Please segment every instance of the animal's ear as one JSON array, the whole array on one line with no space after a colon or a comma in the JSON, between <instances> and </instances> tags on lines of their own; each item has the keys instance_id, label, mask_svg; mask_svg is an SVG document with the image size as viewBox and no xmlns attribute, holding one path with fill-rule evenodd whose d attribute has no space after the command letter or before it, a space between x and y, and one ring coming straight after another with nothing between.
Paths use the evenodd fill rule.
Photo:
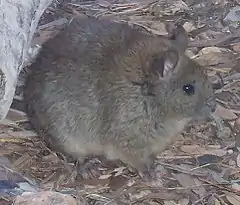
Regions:
<instances>
[{"instance_id":1,"label":"animal's ear","mask_svg":"<svg viewBox=\"0 0 240 205\"><path fill-rule=\"evenodd\" d=\"M178 49L179 51L184 53L188 46L188 35L186 31L183 27L184 26L178 25L180 24L175 24L167 22L165 26L166 26L166 31L167 29L169 39L171 40Z\"/></svg>"},{"instance_id":2,"label":"animal's ear","mask_svg":"<svg viewBox=\"0 0 240 205\"><path fill-rule=\"evenodd\" d=\"M178 66L177 66L180 60L180 55L178 51L171 50L166 52L165 51L164 55L158 56L157 55L153 57L153 59L151 67L152 71L155 73L157 72L161 77L165 77L169 76L174 72L175 72Z\"/></svg>"}]
</instances>

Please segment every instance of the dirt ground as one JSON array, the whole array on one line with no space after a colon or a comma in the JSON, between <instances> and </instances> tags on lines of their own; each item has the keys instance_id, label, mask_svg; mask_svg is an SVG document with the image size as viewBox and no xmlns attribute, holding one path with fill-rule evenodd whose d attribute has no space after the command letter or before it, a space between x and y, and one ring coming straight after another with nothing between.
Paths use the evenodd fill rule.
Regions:
<instances>
[{"instance_id":1,"label":"dirt ground","mask_svg":"<svg viewBox=\"0 0 240 205\"><path fill-rule=\"evenodd\" d=\"M53 152L40 140L32 129L25 114L22 90L26 73L24 69L20 77L14 101L6 119L0 126L0 157L5 157L11 164L11 180L19 180L16 173L20 173L35 183L43 190L52 190L73 195L81 204L137 204L192 205L205 204L214 205L231 204L236 205L240 204L240 3L236 0L162 0L158 1L146 0L97 0L93 1L81 0L60 0L54 2L45 12L40 21L37 33L33 41L33 45L43 43L57 32L60 27L75 15L85 14L97 17L105 17L118 21L126 21L131 26L161 35L166 35L164 23L168 21L181 23L188 32L189 42L189 47L186 53L205 67L215 88L218 105L216 113L222 120L220 125L214 121L202 122L193 126L188 127L175 143L167 150L158 156L157 165L160 176L160 186L156 187L144 183L135 171L123 165L114 166L102 162L100 169L101 177L94 179L77 179L75 169L75 163L66 163L62 156ZM1 198L0 204L11 204L13 196L5 196ZM1 178L1 169L7 166L0 162L0 180Z\"/></svg>"}]
</instances>

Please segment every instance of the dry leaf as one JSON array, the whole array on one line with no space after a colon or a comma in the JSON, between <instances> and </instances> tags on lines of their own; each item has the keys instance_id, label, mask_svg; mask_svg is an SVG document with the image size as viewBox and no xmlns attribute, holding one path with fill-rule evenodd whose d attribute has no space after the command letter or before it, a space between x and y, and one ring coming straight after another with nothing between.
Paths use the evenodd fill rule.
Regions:
<instances>
[{"instance_id":1,"label":"dry leaf","mask_svg":"<svg viewBox=\"0 0 240 205\"><path fill-rule=\"evenodd\" d=\"M4 143L8 142L17 143L24 143L25 141L25 139L20 137L19 138L17 137L13 137L6 133L2 133L1 135L0 133L0 142Z\"/></svg>"},{"instance_id":2,"label":"dry leaf","mask_svg":"<svg viewBox=\"0 0 240 205\"><path fill-rule=\"evenodd\" d=\"M193 177L189 176L191 175L183 174L176 174L174 175L175 177L178 181L183 187L191 187L195 186L195 183Z\"/></svg>"},{"instance_id":3,"label":"dry leaf","mask_svg":"<svg viewBox=\"0 0 240 205\"><path fill-rule=\"evenodd\" d=\"M225 51L231 51L228 49L221 48L213 46L211 47L206 47L202 49L199 53L204 54L219 53L221 53Z\"/></svg>"},{"instance_id":4,"label":"dry leaf","mask_svg":"<svg viewBox=\"0 0 240 205\"><path fill-rule=\"evenodd\" d=\"M237 6L232 8L231 9L229 12L223 20L226 21L235 22L237 27L237 24L240 20L240 6Z\"/></svg>"},{"instance_id":5,"label":"dry leaf","mask_svg":"<svg viewBox=\"0 0 240 205\"><path fill-rule=\"evenodd\" d=\"M179 200L178 204L181 205L188 205L190 201L188 198L182 198L184 199Z\"/></svg>"},{"instance_id":6,"label":"dry leaf","mask_svg":"<svg viewBox=\"0 0 240 205\"><path fill-rule=\"evenodd\" d=\"M173 201L164 201L164 205L176 205L178 204Z\"/></svg>"},{"instance_id":7,"label":"dry leaf","mask_svg":"<svg viewBox=\"0 0 240 205\"><path fill-rule=\"evenodd\" d=\"M15 122L23 122L28 121L28 119L26 113L23 112L15 109L10 109L8 112L7 116L5 117L9 120Z\"/></svg>"},{"instance_id":8,"label":"dry leaf","mask_svg":"<svg viewBox=\"0 0 240 205\"><path fill-rule=\"evenodd\" d=\"M200 166L211 163L218 163L220 159L221 158L215 155L200 155L202 156L197 156L196 158L198 162L199 166Z\"/></svg>"},{"instance_id":9,"label":"dry leaf","mask_svg":"<svg viewBox=\"0 0 240 205\"><path fill-rule=\"evenodd\" d=\"M36 132L32 131L26 131L28 130L14 132L10 130L8 131L8 135L12 136L10 137L23 138L27 138L36 137L38 136Z\"/></svg>"},{"instance_id":10,"label":"dry leaf","mask_svg":"<svg viewBox=\"0 0 240 205\"><path fill-rule=\"evenodd\" d=\"M139 199L147 196L147 195L151 194L151 191L149 190L146 190L142 191L137 192L139 193L130 194L129 193L131 201L135 201Z\"/></svg>"},{"instance_id":11,"label":"dry leaf","mask_svg":"<svg viewBox=\"0 0 240 205\"><path fill-rule=\"evenodd\" d=\"M235 167L236 166L236 162L234 160L230 159L228 163L230 166Z\"/></svg>"},{"instance_id":12,"label":"dry leaf","mask_svg":"<svg viewBox=\"0 0 240 205\"><path fill-rule=\"evenodd\" d=\"M232 46L232 47L235 52L239 52L240 54L240 43L237 43Z\"/></svg>"},{"instance_id":13,"label":"dry leaf","mask_svg":"<svg viewBox=\"0 0 240 205\"><path fill-rule=\"evenodd\" d=\"M184 152L192 154L191 153L193 154L197 152L197 153L197 154L201 154L201 152L198 152L196 151L201 147L198 145L183 145L182 147L181 145L181 150Z\"/></svg>"},{"instance_id":14,"label":"dry leaf","mask_svg":"<svg viewBox=\"0 0 240 205\"><path fill-rule=\"evenodd\" d=\"M227 200L233 205L240 205L240 196L233 193L228 193L226 196Z\"/></svg>"},{"instance_id":15,"label":"dry leaf","mask_svg":"<svg viewBox=\"0 0 240 205\"><path fill-rule=\"evenodd\" d=\"M189 8L188 6L184 1L180 0L176 0L172 2L167 8L165 6L164 14L167 15L169 11L170 14L175 14L177 12L183 10L181 11L188 10Z\"/></svg>"},{"instance_id":16,"label":"dry leaf","mask_svg":"<svg viewBox=\"0 0 240 205\"><path fill-rule=\"evenodd\" d=\"M193 177L193 179L195 183L198 187L199 188L195 188L193 191L199 195L201 197L202 197L206 194L206 190L205 189L203 185L202 187L202 182L195 177L194 179Z\"/></svg>"},{"instance_id":17,"label":"dry leaf","mask_svg":"<svg viewBox=\"0 0 240 205\"><path fill-rule=\"evenodd\" d=\"M1 120L0 125L12 126L17 127L18 127L18 124L12 121L5 118Z\"/></svg>"},{"instance_id":18,"label":"dry leaf","mask_svg":"<svg viewBox=\"0 0 240 205\"><path fill-rule=\"evenodd\" d=\"M234 125L234 129L238 132L240 133L240 118L239 118L235 121Z\"/></svg>"},{"instance_id":19,"label":"dry leaf","mask_svg":"<svg viewBox=\"0 0 240 205\"><path fill-rule=\"evenodd\" d=\"M220 156L221 158L221 156L225 156L227 154L227 150L225 150L218 148L211 147L209 146L205 148L203 147L198 146L200 145L183 145L181 148L182 151L190 154L191 155L206 155L204 154Z\"/></svg>"},{"instance_id":20,"label":"dry leaf","mask_svg":"<svg viewBox=\"0 0 240 205\"><path fill-rule=\"evenodd\" d=\"M235 137L236 141L236 145L235 143L236 147L240 147L240 132L238 133L237 133Z\"/></svg>"},{"instance_id":21,"label":"dry leaf","mask_svg":"<svg viewBox=\"0 0 240 205\"><path fill-rule=\"evenodd\" d=\"M95 187L100 185L103 186L108 185L110 181L109 179L102 179L92 178L90 179L82 179L81 181L82 185L83 183L85 187Z\"/></svg>"},{"instance_id":22,"label":"dry leaf","mask_svg":"<svg viewBox=\"0 0 240 205\"><path fill-rule=\"evenodd\" d=\"M109 174L107 175L102 175L98 178L101 179L107 179L111 177L113 175Z\"/></svg>"},{"instance_id":23,"label":"dry leaf","mask_svg":"<svg viewBox=\"0 0 240 205\"><path fill-rule=\"evenodd\" d=\"M58 157L56 156L57 155L52 153L46 156L43 156L43 159L47 161L50 161L56 163L60 161Z\"/></svg>"},{"instance_id":24,"label":"dry leaf","mask_svg":"<svg viewBox=\"0 0 240 205\"><path fill-rule=\"evenodd\" d=\"M103 0L98 0L98 5L102 7L109 8L107 7L111 6L110 2Z\"/></svg>"},{"instance_id":25,"label":"dry leaf","mask_svg":"<svg viewBox=\"0 0 240 205\"><path fill-rule=\"evenodd\" d=\"M223 119L228 120L233 120L237 119L237 115L233 113L234 112L230 110L223 107L224 106L218 105L217 106L215 113L215 114Z\"/></svg>"},{"instance_id":26,"label":"dry leaf","mask_svg":"<svg viewBox=\"0 0 240 205\"><path fill-rule=\"evenodd\" d=\"M240 154L238 154L236 161L238 167L240 167Z\"/></svg>"},{"instance_id":27,"label":"dry leaf","mask_svg":"<svg viewBox=\"0 0 240 205\"><path fill-rule=\"evenodd\" d=\"M209 173L207 169L200 167L199 166L196 170L196 166L191 165L187 164L183 164L183 163L179 165L164 164L164 165L166 168L167 169L175 170L181 172L181 173L185 173L196 176L200 176L205 177L209 175Z\"/></svg>"},{"instance_id":28,"label":"dry leaf","mask_svg":"<svg viewBox=\"0 0 240 205\"><path fill-rule=\"evenodd\" d=\"M193 23L190 22L186 22L186 24L185 22L183 26L184 28L187 32L191 32L191 31L196 29L196 28Z\"/></svg>"},{"instance_id":29,"label":"dry leaf","mask_svg":"<svg viewBox=\"0 0 240 205\"><path fill-rule=\"evenodd\" d=\"M215 198L214 201L214 205L221 205L220 201L219 200Z\"/></svg>"},{"instance_id":30,"label":"dry leaf","mask_svg":"<svg viewBox=\"0 0 240 205\"><path fill-rule=\"evenodd\" d=\"M240 193L240 184L236 183L232 183L231 188L236 192Z\"/></svg>"},{"instance_id":31,"label":"dry leaf","mask_svg":"<svg viewBox=\"0 0 240 205\"><path fill-rule=\"evenodd\" d=\"M229 183L229 181L224 179L223 178L219 173L215 172L214 171L209 169L209 178L213 179L211 180L218 183L220 184L223 183Z\"/></svg>"},{"instance_id":32,"label":"dry leaf","mask_svg":"<svg viewBox=\"0 0 240 205\"><path fill-rule=\"evenodd\" d=\"M153 29L153 33L157 34L158 35L166 35L167 33L165 26L166 25L162 22L160 22L152 21L149 26L152 31Z\"/></svg>"},{"instance_id":33,"label":"dry leaf","mask_svg":"<svg viewBox=\"0 0 240 205\"><path fill-rule=\"evenodd\" d=\"M5 167L9 167L8 168L12 167L12 164L7 157L3 156L0 156L0 164Z\"/></svg>"},{"instance_id":34,"label":"dry leaf","mask_svg":"<svg viewBox=\"0 0 240 205\"><path fill-rule=\"evenodd\" d=\"M0 158L7 155L11 154L13 151L5 148L6 147L1 147L0 152Z\"/></svg>"},{"instance_id":35,"label":"dry leaf","mask_svg":"<svg viewBox=\"0 0 240 205\"><path fill-rule=\"evenodd\" d=\"M151 9L150 12L151 12L156 16L168 15L172 15L178 12L182 11L189 10L189 8L186 3L181 0L170 0L166 1L159 1L158 4L154 5Z\"/></svg>"},{"instance_id":36,"label":"dry leaf","mask_svg":"<svg viewBox=\"0 0 240 205\"><path fill-rule=\"evenodd\" d=\"M201 197L206 193L206 191L204 187L202 186L198 186L201 185L201 182L195 178L189 175L185 174L175 174L174 176L183 187L189 188Z\"/></svg>"},{"instance_id":37,"label":"dry leaf","mask_svg":"<svg viewBox=\"0 0 240 205\"><path fill-rule=\"evenodd\" d=\"M38 31L49 29L53 29L53 28L57 29L61 29L63 25L64 25L69 22L68 21L66 18L60 18L56 20L55 20L43 25L39 25L38 27Z\"/></svg>"},{"instance_id":38,"label":"dry leaf","mask_svg":"<svg viewBox=\"0 0 240 205\"><path fill-rule=\"evenodd\" d=\"M133 17L132 20L128 21L128 24L131 26L136 25L141 27L139 28L142 28L147 31L156 35L166 35L168 34L166 28L165 29L165 24L163 22L153 21L150 20L146 22L147 21L139 20L135 20Z\"/></svg>"},{"instance_id":39,"label":"dry leaf","mask_svg":"<svg viewBox=\"0 0 240 205\"><path fill-rule=\"evenodd\" d=\"M236 145L235 143L236 147L240 147L240 118L239 118L235 121L234 125L234 129L236 134L235 137L235 141Z\"/></svg>"},{"instance_id":40,"label":"dry leaf","mask_svg":"<svg viewBox=\"0 0 240 205\"><path fill-rule=\"evenodd\" d=\"M115 176L117 176L121 175L126 168L127 167L122 166L120 167L118 167L113 170L113 172L117 172L113 175Z\"/></svg>"},{"instance_id":41,"label":"dry leaf","mask_svg":"<svg viewBox=\"0 0 240 205\"><path fill-rule=\"evenodd\" d=\"M13 166L16 167L21 167L22 166L30 160L31 160L31 156L27 153L24 154L16 160L14 161Z\"/></svg>"},{"instance_id":42,"label":"dry leaf","mask_svg":"<svg viewBox=\"0 0 240 205\"><path fill-rule=\"evenodd\" d=\"M211 68L222 72L226 72L228 73L237 63L236 57L233 53L233 52L228 49L221 48L215 47L205 47L207 48L203 48L196 56L192 57L199 63L203 66L214 66Z\"/></svg>"}]
</instances>

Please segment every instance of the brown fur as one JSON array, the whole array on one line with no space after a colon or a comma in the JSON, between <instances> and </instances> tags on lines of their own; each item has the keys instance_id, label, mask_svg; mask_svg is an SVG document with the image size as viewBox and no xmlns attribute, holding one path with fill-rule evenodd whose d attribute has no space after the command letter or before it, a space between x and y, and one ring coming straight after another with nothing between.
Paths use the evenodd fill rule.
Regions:
<instances>
[{"instance_id":1,"label":"brown fur","mask_svg":"<svg viewBox=\"0 0 240 205\"><path fill-rule=\"evenodd\" d=\"M33 70L27 81L25 92L28 114L33 125L38 133L50 142L52 146L82 161L89 154L104 155L110 159L119 159L141 171L151 165L153 157L165 149L194 117L200 115L207 116L210 110L208 104L209 98L214 108L213 91L203 68L180 52L174 41L163 37L158 37L141 33L124 24L91 18L77 17L54 38L46 42L36 61L32 66ZM189 97L181 88L186 84L195 84L195 94Z\"/></svg>"}]
</instances>

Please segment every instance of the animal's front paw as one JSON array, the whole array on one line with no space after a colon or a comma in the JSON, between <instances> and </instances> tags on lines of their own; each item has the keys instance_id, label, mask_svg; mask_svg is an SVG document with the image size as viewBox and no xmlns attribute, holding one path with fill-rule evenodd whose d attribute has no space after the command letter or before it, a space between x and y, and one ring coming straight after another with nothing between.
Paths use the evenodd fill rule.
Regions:
<instances>
[{"instance_id":1,"label":"animal's front paw","mask_svg":"<svg viewBox=\"0 0 240 205\"><path fill-rule=\"evenodd\" d=\"M145 164L141 166L143 167L139 170L139 174L146 182L148 184L151 186L157 187L161 187L163 186L162 177L163 173L164 175L165 169L160 164L156 164L155 161L156 160L151 159Z\"/></svg>"},{"instance_id":2,"label":"animal's front paw","mask_svg":"<svg viewBox=\"0 0 240 205\"><path fill-rule=\"evenodd\" d=\"M154 162L154 158L152 157L148 157L150 158L146 161L148 162L143 163L140 169L139 170L139 175L144 179L147 181L151 181L156 179L155 169Z\"/></svg>"},{"instance_id":3,"label":"animal's front paw","mask_svg":"<svg viewBox=\"0 0 240 205\"><path fill-rule=\"evenodd\" d=\"M78 167L78 173L81 178L85 179L98 178L101 174L100 168L101 166L101 161L97 158L91 158L93 159L89 159L84 162L79 164Z\"/></svg>"}]
</instances>

